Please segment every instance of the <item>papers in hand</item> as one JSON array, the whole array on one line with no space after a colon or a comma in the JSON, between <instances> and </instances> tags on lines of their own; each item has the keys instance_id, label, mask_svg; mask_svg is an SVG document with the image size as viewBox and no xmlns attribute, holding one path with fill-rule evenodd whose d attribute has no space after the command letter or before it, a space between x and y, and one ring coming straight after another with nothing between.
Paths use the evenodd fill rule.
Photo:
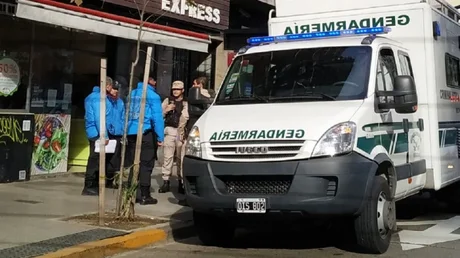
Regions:
<instances>
[{"instance_id":1,"label":"papers in hand","mask_svg":"<svg viewBox=\"0 0 460 258\"><path fill-rule=\"evenodd\" d=\"M105 153L115 153L117 142L116 140L109 140L109 142L106 146L105 144ZM95 145L95 152L98 153L100 152L100 140L96 140Z\"/></svg>"}]
</instances>

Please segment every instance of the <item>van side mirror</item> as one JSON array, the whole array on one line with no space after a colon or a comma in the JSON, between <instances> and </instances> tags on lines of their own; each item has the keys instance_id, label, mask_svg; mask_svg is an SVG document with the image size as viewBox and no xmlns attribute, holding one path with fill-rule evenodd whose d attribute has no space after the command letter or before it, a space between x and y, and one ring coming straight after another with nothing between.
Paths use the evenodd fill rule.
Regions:
<instances>
[{"instance_id":1,"label":"van side mirror","mask_svg":"<svg viewBox=\"0 0 460 258\"><path fill-rule=\"evenodd\" d=\"M204 98L201 94L200 88L196 87L193 87L189 89L188 99L187 100L190 104L194 105L211 104L212 104L213 100L212 99Z\"/></svg>"},{"instance_id":2,"label":"van side mirror","mask_svg":"<svg viewBox=\"0 0 460 258\"><path fill-rule=\"evenodd\" d=\"M394 91L377 91L376 94L377 98L382 96L387 97L393 97L395 102L387 103L379 103L378 106L379 109L395 109L396 112L402 114L412 113L416 112L418 103L418 99L417 95L415 82L412 76L405 75L401 75L396 77L394 81Z\"/></svg>"},{"instance_id":3,"label":"van side mirror","mask_svg":"<svg viewBox=\"0 0 460 258\"><path fill-rule=\"evenodd\" d=\"M188 100L191 101L198 101L202 98L201 97L200 89L196 87L193 87L189 89Z\"/></svg>"}]
</instances>

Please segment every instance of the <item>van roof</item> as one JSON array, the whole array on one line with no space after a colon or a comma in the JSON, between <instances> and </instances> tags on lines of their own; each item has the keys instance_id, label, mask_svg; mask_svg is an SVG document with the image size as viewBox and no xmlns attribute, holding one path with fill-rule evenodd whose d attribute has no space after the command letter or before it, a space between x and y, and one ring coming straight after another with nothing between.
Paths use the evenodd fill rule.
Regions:
<instances>
[{"instance_id":1,"label":"van roof","mask_svg":"<svg viewBox=\"0 0 460 258\"><path fill-rule=\"evenodd\" d=\"M453 6L449 4L450 0L372 0L358 0L348 1L326 0L318 1L313 4L308 1L302 0L276 0L275 6L276 12L276 17L287 17L307 15L314 15L322 13L328 13L346 11L358 10L396 6L408 6L416 4L426 4L437 8L440 5L448 6L452 8Z\"/></svg>"},{"instance_id":2,"label":"van roof","mask_svg":"<svg viewBox=\"0 0 460 258\"><path fill-rule=\"evenodd\" d=\"M255 47L251 47L244 53L247 54L264 52L285 50L294 49L310 48L331 47L356 46L366 46L361 43L366 36L357 36L355 37L336 38L318 39L314 39L302 41L285 42L281 42L262 45ZM386 43L391 43L398 46L402 46L400 43L392 39L380 36L381 37L377 36L371 45Z\"/></svg>"}]
</instances>

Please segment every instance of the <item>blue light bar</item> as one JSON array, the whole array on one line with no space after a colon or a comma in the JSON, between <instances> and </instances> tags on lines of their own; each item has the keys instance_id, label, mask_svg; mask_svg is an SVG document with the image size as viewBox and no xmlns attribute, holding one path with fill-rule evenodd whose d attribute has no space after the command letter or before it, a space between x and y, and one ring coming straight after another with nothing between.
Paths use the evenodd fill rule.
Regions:
<instances>
[{"instance_id":1,"label":"blue light bar","mask_svg":"<svg viewBox=\"0 0 460 258\"><path fill-rule=\"evenodd\" d=\"M361 35L366 34L385 34L391 31L391 28L387 27L376 27L372 28L366 28L349 30L345 30L324 32L307 33L301 34L296 34L277 36L253 37L248 39L247 42L250 45L258 45L266 43L270 43L292 41L305 40L321 38L340 37Z\"/></svg>"}]
</instances>

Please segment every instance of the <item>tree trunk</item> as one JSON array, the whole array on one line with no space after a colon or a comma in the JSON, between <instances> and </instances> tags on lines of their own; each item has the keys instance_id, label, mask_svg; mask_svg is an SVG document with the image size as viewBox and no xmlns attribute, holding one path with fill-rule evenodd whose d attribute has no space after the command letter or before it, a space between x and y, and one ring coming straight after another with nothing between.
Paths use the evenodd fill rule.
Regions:
<instances>
[{"instance_id":1,"label":"tree trunk","mask_svg":"<svg viewBox=\"0 0 460 258\"><path fill-rule=\"evenodd\" d=\"M100 128L100 135L99 142L100 146L99 161L99 225L102 226L104 225L105 209L105 174L105 159L106 161L105 152L105 141L106 123L106 76L107 60L102 57L100 67Z\"/></svg>"},{"instance_id":2,"label":"tree trunk","mask_svg":"<svg viewBox=\"0 0 460 258\"><path fill-rule=\"evenodd\" d=\"M134 70L138 63L139 59L140 46L141 42L142 28L142 22L139 28L137 41L136 48L136 57L134 61L131 65L129 84L128 96L128 100L125 109L125 116L123 136L122 141L122 145L120 171L120 176L119 180L118 189L116 209L117 216L126 218L126 216L122 215L123 209L127 209L124 207L126 204L123 200L123 180L125 165L126 148L127 142L127 133L129 118L130 109L131 101L131 96L132 90L134 86ZM143 19L144 11L143 11L140 18Z\"/></svg>"},{"instance_id":3,"label":"tree trunk","mask_svg":"<svg viewBox=\"0 0 460 258\"><path fill-rule=\"evenodd\" d=\"M146 61L145 65L143 83L141 102L140 107L137 136L136 143L136 148L134 160L133 174L132 179L134 185L140 186L138 183L139 171L139 164L140 160L141 148L143 132L143 127L145 112L146 101L148 82L150 67L152 51L152 47L150 45L147 49ZM132 216L134 216L134 208L136 197L135 193L131 196L130 205L132 213Z\"/></svg>"}]
</instances>

